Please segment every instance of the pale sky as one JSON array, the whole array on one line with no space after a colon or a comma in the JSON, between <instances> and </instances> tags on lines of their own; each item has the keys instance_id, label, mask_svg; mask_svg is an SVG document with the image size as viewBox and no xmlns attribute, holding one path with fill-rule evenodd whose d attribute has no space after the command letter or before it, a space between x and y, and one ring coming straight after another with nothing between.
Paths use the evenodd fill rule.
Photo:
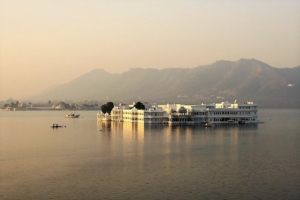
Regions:
<instances>
[{"instance_id":1,"label":"pale sky","mask_svg":"<svg viewBox=\"0 0 300 200\"><path fill-rule=\"evenodd\" d=\"M235 61L241 58L254 58L277 68L300 66L300 0L231 0L117 0L0 0L0 100L5 100L9 98L20 98L37 93L55 84L66 83L96 68L101 68L111 73L121 73L127 71L131 68L192 68L213 63L217 60L226 60Z\"/></svg>"}]
</instances>

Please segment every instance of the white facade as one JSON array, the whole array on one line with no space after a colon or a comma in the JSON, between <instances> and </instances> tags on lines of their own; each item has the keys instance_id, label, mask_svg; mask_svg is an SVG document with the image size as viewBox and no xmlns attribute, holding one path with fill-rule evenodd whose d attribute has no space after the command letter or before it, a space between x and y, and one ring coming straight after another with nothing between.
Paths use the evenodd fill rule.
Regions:
<instances>
[{"instance_id":1,"label":"white facade","mask_svg":"<svg viewBox=\"0 0 300 200\"><path fill-rule=\"evenodd\" d=\"M104 114L101 112L97 114L97 119L104 121L113 121L151 124L152 123L179 124L198 124L210 122L215 124L236 123L258 123L261 121L257 120L257 113L258 109L257 105L252 102L238 103L236 101L233 103L225 102L208 104L196 105L170 104L154 106L150 107L150 106L144 110L139 110L135 108L125 107L116 107L111 111L111 115L107 114L108 113Z\"/></svg>"},{"instance_id":2,"label":"white facade","mask_svg":"<svg viewBox=\"0 0 300 200\"><path fill-rule=\"evenodd\" d=\"M145 123L149 124L154 123L163 123L164 115L164 110L160 109L162 108L155 107L151 107L151 108L143 110L139 110L135 108L123 110L123 121L127 122L138 123Z\"/></svg>"},{"instance_id":3,"label":"white facade","mask_svg":"<svg viewBox=\"0 0 300 200\"><path fill-rule=\"evenodd\" d=\"M261 121L257 120L257 116L258 106L252 102L237 103L221 102L222 103L212 104L208 104L207 107L207 122L216 123L226 123L230 122L231 123L258 123Z\"/></svg>"},{"instance_id":4,"label":"white facade","mask_svg":"<svg viewBox=\"0 0 300 200\"><path fill-rule=\"evenodd\" d=\"M163 123L164 115L165 111L158 107L153 106L149 108L144 110L139 110L134 107L133 108L127 107L114 107L110 115L107 113L103 114L101 111L97 114L97 119L103 121L113 121L139 123L145 123L149 124L154 123ZM110 117L107 116L109 115Z\"/></svg>"},{"instance_id":5,"label":"white facade","mask_svg":"<svg viewBox=\"0 0 300 200\"><path fill-rule=\"evenodd\" d=\"M113 121L117 121L122 122L123 120L123 110L127 108L128 107L122 106L117 107L115 106L111 112L111 120Z\"/></svg>"},{"instance_id":6,"label":"white facade","mask_svg":"<svg viewBox=\"0 0 300 200\"><path fill-rule=\"evenodd\" d=\"M173 124L191 124L204 123L206 120L206 109L205 105L193 105L173 104L167 104L165 105L158 105L166 112L165 114L164 123Z\"/></svg>"}]
</instances>

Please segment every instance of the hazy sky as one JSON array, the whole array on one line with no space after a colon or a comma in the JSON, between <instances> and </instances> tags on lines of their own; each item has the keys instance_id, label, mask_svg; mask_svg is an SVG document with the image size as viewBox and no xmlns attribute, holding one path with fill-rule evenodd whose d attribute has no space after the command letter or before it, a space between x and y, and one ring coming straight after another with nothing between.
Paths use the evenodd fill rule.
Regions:
<instances>
[{"instance_id":1,"label":"hazy sky","mask_svg":"<svg viewBox=\"0 0 300 200\"><path fill-rule=\"evenodd\" d=\"M294 67L300 65L300 0L245 0L241 1L205 0L116 0L22 0L0 0L0 100L5 100L10 97L19 98L39 92L55 84L66 83L95 68L102 68L111 73L119 73L135 67L148 68L191 68L201 65L210 64L218 60L237 60L241 58L254 58L276 67Z\"/></svg>"}]
</instances>

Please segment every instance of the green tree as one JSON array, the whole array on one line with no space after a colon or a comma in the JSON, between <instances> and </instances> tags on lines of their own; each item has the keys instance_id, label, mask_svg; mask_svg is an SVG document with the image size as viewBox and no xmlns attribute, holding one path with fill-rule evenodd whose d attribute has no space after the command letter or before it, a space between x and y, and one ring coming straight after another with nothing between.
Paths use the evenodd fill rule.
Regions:
<instances>
[{"instance_id":1,"label":"green tree","mask_svg":"<svg viewBox=\"0 0 300 200\"><path fill-rule=\"evenodd\" d=\"M110 110L109 113L111 112L111 111L114 107L114 103L112 102L107 102L106 104Z\"/></svg>"},{"instance_id":2,"label":"green tree","mask_svg":"<svg viewBox=\"0 0 300 200\"><path fill-rule=\"evenodd\" d=\"M70 107L70 105L64 102L60 102L59 105L63 106L65 109L69 109Z\"/></svg>"},{"instance_id":3,"label":"green tree","mask_svg":"<svg viewBox=\"0 0 300 200\"><path fill-rule=\"evenodd\" d=\"M139 102L135 103L134 107L139 110L145 110L145 107L143 103Z\"/></svg>"},{"instance_id":4,"label":"green tree","mask_svg":"<svg viewBox=\"0 0 300 200\"><path fill-rule=\"evenodd\" d=\"M114 103L112 102L107 102L107 103L102 105L100 108L100 110L104 113L109 113L110 114L112 109L114 108Z\"/></svg>"},{"instance_id":5,"label":"green tree","mask_svg":"<svg viewBox=\"0 0 300 200\"><path fill-rule=\"evenodd\" d=\"M88 107L88 105L86 104L81 105L84 107Z\"/></svg>"},{"instance_id":6,"label":"green tree","mask_svg":"<svg viewBox=\"0 0 300 200\"><path fill-rule=\"evenodd\" d=\"M15 108L16 108L16 104L13 102L12 101L10 107Z\"/></svg>"},{"instance_id":7,"label":"green tree","mask_svg":"<svg viewBox=\"0 0 300 200\"><path fill-rule=\"evenodd\" d=\"M104 105L101 105L100 109L102 112L103 113L109 113L109 109L107 105L106 104L102 104Z\"/></svg>"},{"instance_id":8,"label":"green tree","mask_svg":"<svg viewBox=\"0 0 300 200\"><path fill-rule=\"evenodd\" d=\"M74 110L76 109L77 105L75 104L70 104L69 107L69 109Z\"/></svg>"}]
</instances>

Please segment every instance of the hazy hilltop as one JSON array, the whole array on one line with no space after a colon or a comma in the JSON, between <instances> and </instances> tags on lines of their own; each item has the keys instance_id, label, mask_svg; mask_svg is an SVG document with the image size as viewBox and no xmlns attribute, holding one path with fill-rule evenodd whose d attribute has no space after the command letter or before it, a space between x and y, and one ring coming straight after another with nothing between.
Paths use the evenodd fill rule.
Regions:
<instances>
[{"instance_id":1,"label":"hazy hilltop","mask_svg":"<svg viewBox=\"0 0 300 200\"><path fill-rule=\"evenodd\" d=\"M151 102L166 103L202 103L239 100L240 101L254 101L263 107L300 107L300 66L292 68L274 68L263 62L253 59L241 59L237 61L218 61L210 65L196 67L187 69L173 68L159 70L150 68L146 69L136 68L130 70L122 74L111 74L101 69L95 69L79 77L68 83L52 87L33 97L35 100L84 100L88 99L93 100L99 100L105 102L108 96L109 101L125 102L138 100Z\"/></svg>"}]
</instances>

